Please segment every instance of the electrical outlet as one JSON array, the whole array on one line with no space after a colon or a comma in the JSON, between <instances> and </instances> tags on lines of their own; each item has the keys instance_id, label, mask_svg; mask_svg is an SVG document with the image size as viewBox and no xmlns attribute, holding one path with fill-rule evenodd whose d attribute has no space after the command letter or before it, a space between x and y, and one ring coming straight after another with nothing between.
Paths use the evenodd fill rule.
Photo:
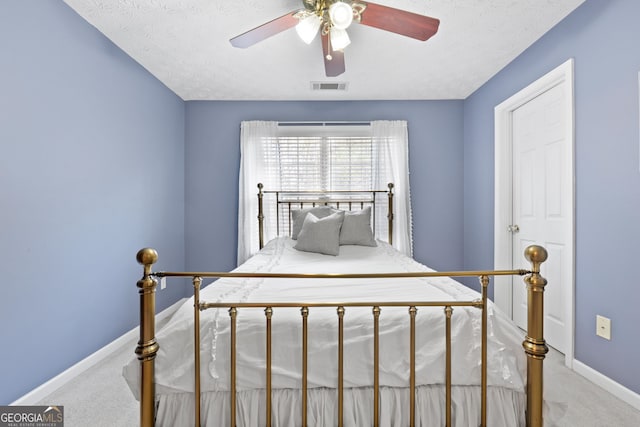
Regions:
<instances>
[{"instance_id":1,"label":"electrical outlet","mask_svg":"<svg viewBox=\"0 0 640 427\"><path fill-rule=\"evenodd\" d=\"M603 316L597 315L596 318L596 334L599 336L608 340L611 340L611 320Z\"/></svg>"}]
</instances>

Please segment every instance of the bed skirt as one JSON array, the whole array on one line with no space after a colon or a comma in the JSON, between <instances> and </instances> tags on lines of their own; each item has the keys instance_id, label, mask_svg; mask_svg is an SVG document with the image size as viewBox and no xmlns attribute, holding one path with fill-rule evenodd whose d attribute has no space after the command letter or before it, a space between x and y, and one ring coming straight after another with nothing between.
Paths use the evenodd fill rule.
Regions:
<instances>
[{"instance_id":1,"label":"bed skirt","mask_svg":"<svg viewBox=\"0 0 640 427\"><path fill-rule=\"evenodd\" d=\"M498 387L489 387L487 409L488 425L496 427L508 427L525 426L526 395L522 392ZM190 427L194 425L194 400L192 393L174 393L157 395L157 412L156 427ZM416 426L444 426L445 414L445 395L444 386L416 386ZM409 426L409 388L380 387L380 427L400 427ZM452 425L456 427L477 427L480 423L480 386L453 386L452 391ZM316 427L332 427L337 425L337 393L335 389L317 388L308 390L307 409L308 425ZM373 425L373 390L369 387L344 389L344 426L357 427ZM273 389L272 394L272 425L279 427L299 427L301 423L301 391L294 389ZM265 399L264 390L237 391L236 421L238 427L252 427L265 425ZM229 400L227 391L210 391L201 393L201 413L202 425L208 427L229 427ZM550 408L545 405L545 426L553 425L564 411L559 407Z\"/></svg>"}]
</instances>

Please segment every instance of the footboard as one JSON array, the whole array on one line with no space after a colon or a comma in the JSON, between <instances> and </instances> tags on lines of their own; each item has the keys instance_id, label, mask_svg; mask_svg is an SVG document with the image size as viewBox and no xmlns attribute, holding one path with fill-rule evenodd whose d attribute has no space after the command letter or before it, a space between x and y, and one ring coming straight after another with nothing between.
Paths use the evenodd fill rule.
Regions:
<instances>
[{"instance_id":1,"label":"footboard","mask_svg":"<svg viewBox=\"0 0 640 427\"><path fill-rule=\"evenodd\" d=\"M338 332L338 381L336 385L338 412L337 425L343 426L344 375L343 322L345 311L355 307L371 307L373 327L373 425L379 425L379 319L381 311L388 307L406 307L410 326L409 361L409 418L411 426L415 425L416 395L416 373L415 320L417 311L423 307L442 307L445 320L445 405L446 425L450 427L452 416L451 391L451 320L454 309L458 307L474 307L481 310L481 426L487 426L487 299L489 279L493 276L519 275L524 277L528 292L528 322L527 333L522 345L527 356L526 415L527 426L538 427L543 425L543 361L548 350L543 335L543 291L547 282L540 274L540 267L547 257L547 251L539 246L528 246L524 255L531 264L531 270L518 270L396 273L380 274L310 274L191 272L152 272L152 265L158 260L156 251L148 248L138 251L137 259L144 267L143 277L137 283L140 295L140 339L136 351L141 366L140 425L146 427L154 426L155 411L154 359L159 348L155 338L155 293L157 277L191 277L194 288L194 303L195 425L200 427L200 336L199 317L202 310L213 308L227 308L230 320L230 426L236 426L236 318L239 310L263 308L266 336L265 361L266 426L271 426L271 398L272 390L271 357L271 320L274 310L286 307L300 309L301 337L302 380L300 387L302 393L300 425L307 426L308 319L309 311L317 307L335 307ZM481 285L481 298L473 301L415 301L387 302L383 301L314 303L310 302L213 303L200 301L200 286L204 277L211 278L285 278L306 279L317 278L346 279L351 278L366 279L422 277L478 277Z\"/></svg>"}]
</instances>

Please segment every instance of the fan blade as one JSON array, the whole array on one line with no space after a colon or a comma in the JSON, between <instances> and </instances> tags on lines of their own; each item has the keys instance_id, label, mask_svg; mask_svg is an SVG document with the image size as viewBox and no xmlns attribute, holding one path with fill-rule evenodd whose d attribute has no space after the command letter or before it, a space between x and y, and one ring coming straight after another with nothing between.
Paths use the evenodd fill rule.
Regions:
<instances>
[{"instance_id":1,"label":"fan blade","mask_svg":"<svg viewBox=\"0 0 640 427\"><path fill-rule=\"evenodd\" d=\"M330 49L329 36L328 34L322 34L321 39L323 51L323 55L325 67L325 73L327 77L335 77L345 72L344 51L334 50ZM331 59L327 59L330 54Z\"/></svg>"},{"instance_id":2,"label":"fan blade","mask_svg":"<svg viewBox=\"0 0 640 427\"><path fill-rule=\"evenodd\" d=\"M409 37L423 41L425 41L434 35L438 30L440 21L438 19L373 3L366 2L366 9L362 12L360 23L369 26L388 31Z\"/></svg>"},{"instance_id":3,"label":"fan blade","mask_svg":"<svg viewBox=\"0 0 640 427\"><path fill-rule=\"evenodd\" d=\"M246 32L231 39L230 42L234 47L243 48L249 47L263 40L295 26L300 21L294 16L298 11L298 9Z\"/></svg>"}]
</instances>

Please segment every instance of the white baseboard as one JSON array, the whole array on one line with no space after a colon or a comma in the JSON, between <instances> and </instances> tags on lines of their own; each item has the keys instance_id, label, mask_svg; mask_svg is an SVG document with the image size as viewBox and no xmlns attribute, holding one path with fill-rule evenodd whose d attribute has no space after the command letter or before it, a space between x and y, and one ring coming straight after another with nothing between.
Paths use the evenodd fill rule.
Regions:
<instances>
[{"instance_id":1,"label":"white baseboard","mask_svg":"<svg viewBox=\"0 0 640 427\"><path fill-rule=\"evenodd\" d=\"M111 355L115 351L120 349L123 345L139 336L139 327L136 327L110 343L38 387L16 400L10 405L34 405L87 370ZM162 321L173 314L184 302L185 297L156 315L156 322Z\"/></svg>"},{"instance_id":2,"label":"white baseboard","mask_svg":"<svg viewBox=\"0 0 640 427\"><path fill-rule=\"evenodd\" d=\"M590 367L575 359L573 361L573 367L574 371L623 401L627 403L636 409L640 411L640 394L636 393L611 379Z\"/></svg>"}]
</instances>

